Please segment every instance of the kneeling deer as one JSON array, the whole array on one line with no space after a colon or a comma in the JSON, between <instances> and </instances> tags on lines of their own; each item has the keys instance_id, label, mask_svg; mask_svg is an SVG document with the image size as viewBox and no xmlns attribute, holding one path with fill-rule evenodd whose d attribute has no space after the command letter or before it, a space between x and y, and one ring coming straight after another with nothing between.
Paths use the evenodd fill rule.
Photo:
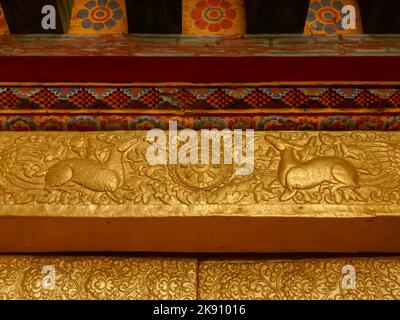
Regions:
<instances>
[{"instance_id":1,"label":"kneeling deer","mask_svg":"<svg viewBox=\"0 0 400 320\"><path fill-rule=\"evenodd\" d=\"M306 161L300 160L296 154L293 146L284 142L277 138L272 136L264 137L274 148L280 152L281 159L279 164L278 173L278 178L281 185L285 188L285 192L281 197L281 201L286 201L294 197L299 190L305 190L314 188L318 186L322 188L326 184L334 186L330 192L334 192L339 189L347 187L351 189L359 187L359 174L355 166L348 161L334 156L319 157Z\"/></svg>"}]
</instances>

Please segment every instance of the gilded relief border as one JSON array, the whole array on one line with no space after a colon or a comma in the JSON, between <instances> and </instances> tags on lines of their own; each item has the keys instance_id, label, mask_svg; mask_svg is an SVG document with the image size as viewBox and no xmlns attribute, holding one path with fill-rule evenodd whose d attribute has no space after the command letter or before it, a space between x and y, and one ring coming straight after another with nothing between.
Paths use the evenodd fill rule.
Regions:
<instances>
[{"instance_id":1,"label":"gilded relief border","mask_svg":"<svg viewBox=\"0 0 400 320\"><path fill-rule=\"evenodd\" d=\"M279 258L268 257L260 258L213 258L98 256L0 256L0 299L31 299L38 300L49 299L96 300L106 299L151 300L156 299L167 300L223 300L250 299L265 300L288 299L316 299L323 300L378 299L395 300L400 298L400 257L353 257L331 258L327 257ZM343 281L346 274L342 271L344 266L355 268L354 286L350 288L343 285Z\"/></svg>"},{"instance_id":2,"label":"gilded relief border","mask_svg":"<svg viewBox=\"0 0 400 320\"><path fill-rule=\"evenodd\" d=\"M0 299L34 300L38 299L75 300L121 299L126 300L147 300L156 299L187 300L196 298L197 268L197 259L185 258L134 257L78 256L0 256ZM54 286L50 284L46 286L46 275L50 275L54 272Z\"/></svg>"},{"instance_id":3,"label":"gilded relief border","mask_svg":"<svg viewBox=\"0 0 400 320\"><path fill-rule=\"evenodd\" d=\"M131 132L69 133L1 133L0 138L0 188L1 214L37 216L111 217L188 216L226 215L233 216L263 216L364 217L382 215L398 215L400 205L399 180L400 161L399 134L378 132L276 132L272 133L256 132L251 142L254 146L254 167L250 175L237 175L237 171L243 164L200 165L164 164L150 165L146 157L151 144L147 139L147 133L143 131Z\"/></svg>"},{"instance_id":4,"label":"gilded relief border","mask_svg":"<svg viewBox=\"0 0 400 320\"><path fill-rule=\"evenodd\" d=\"M346 257L342 258L268 259L240 259L236 260L212 259L201 260L199 275L200 299L209 300L298 300L388 300L400 298L400 266L398 257L383 257L357 258ZM343 267L351 268L355 271L354 286L350 288L343 284L345 273Z\"/></svg>"}]
</instances>

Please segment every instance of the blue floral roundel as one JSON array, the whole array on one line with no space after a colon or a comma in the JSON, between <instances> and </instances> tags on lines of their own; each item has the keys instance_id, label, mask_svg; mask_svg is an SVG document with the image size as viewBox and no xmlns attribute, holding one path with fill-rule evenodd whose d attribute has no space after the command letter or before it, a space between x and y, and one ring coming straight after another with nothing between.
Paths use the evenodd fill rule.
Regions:
<instances>
[{"instance_id":1,"label":"blue floral roundel","mask_svg":"<svg viewBox=\"0 0 400 320\"><path fill-rule=\"evenodd\" d=\"M311 2L307 18L307 21L311 23L314 30L327 32L325 33L330 34L334 34L338 30L343 30L341 21L342 15L341 11L344 5L341 1L337 0L315 0Z\"/></svg>"},{"instance_id":2,"label":"blue floral roundel","mask_svg":"<svg viewBox=\"0 0 400 320\"><path fill-rule=\"evenodd\" d=\"M123 11L120 5L117 1L111 0L90 0L85 3L84 8L78 11L77 16L78 19L82 20L81 24L83 28L88 29L92 29L96 31L100 31L106 27L111 28L115 26L117 21L123 17Z\"/></svg>"}]
</instances>

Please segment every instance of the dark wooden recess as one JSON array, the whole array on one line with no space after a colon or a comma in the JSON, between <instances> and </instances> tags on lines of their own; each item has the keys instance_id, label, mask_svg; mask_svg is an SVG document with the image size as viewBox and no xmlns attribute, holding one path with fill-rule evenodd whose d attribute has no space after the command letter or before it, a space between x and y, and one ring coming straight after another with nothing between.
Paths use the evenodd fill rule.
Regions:
<instances>
[{"instance_id":1,"label":"dark wooden recess","mask_svg":"<svg viewBox=\"0 0 400 320\"><path fill-rule=\"evenodd\" d=\"M363 23L364 33L371 34L400 34L400 0L361 0L359 1L362 18Z\"/></svg>"},{"instance_id":2,"label":"dark wooden recess","mask_svg":"<svg viewBox=\"0 0 400 320\"><path fill-rule=\"evenodd\" d=\"M265 33L269 34L286 33L303 33L306 18L309 4L309 0L246 0L247 20L247 34L260 34Z\"/></svg>"},{"instance_id":3,"label":"dark wooden recess","mask_svg":"<svg viewBox=\"0 0 400 320\"><path fill-rule=\"evenodd\" d=\"M130 33L143 34L182 34L182 0L126 0L127 14L128 18L129 30Z\"/></svg>"},{"instance_id":4,"label":"dark wooden recess","mask_svg":"<svg viewBox=\"0 0 400 320\"><path fill-rule=\"evenodd\" d=\"M16 34L60 34L68 32L70 18L73 0L0 0L11 33ZM51 5L55 6L57 14L57 18L56 30L42 30L41 23L43 16L41 12L44 5Z\"/></svg>"}]
</instances>

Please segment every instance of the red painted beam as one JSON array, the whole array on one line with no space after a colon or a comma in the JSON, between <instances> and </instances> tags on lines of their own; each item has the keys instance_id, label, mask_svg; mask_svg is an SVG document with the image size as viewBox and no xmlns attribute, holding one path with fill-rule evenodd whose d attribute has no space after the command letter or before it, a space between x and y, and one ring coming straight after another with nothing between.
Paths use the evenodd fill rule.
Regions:
<instances>
[{"instance_id":1,"label":"red painted beam","mask_svg":"<svg viewBox=\"0 0 400 320\"><path fill-rule=\"evenodd\" d=\"M92 56L73 57L69 56L53 56L49 57L39 56L0 56L0 82L104 82L121 83L144 82L185 82L204 83L227 82L264 82L327 81L400 81L400 56L320 57L182 57Z\"/></svg>"}]
</instances>

